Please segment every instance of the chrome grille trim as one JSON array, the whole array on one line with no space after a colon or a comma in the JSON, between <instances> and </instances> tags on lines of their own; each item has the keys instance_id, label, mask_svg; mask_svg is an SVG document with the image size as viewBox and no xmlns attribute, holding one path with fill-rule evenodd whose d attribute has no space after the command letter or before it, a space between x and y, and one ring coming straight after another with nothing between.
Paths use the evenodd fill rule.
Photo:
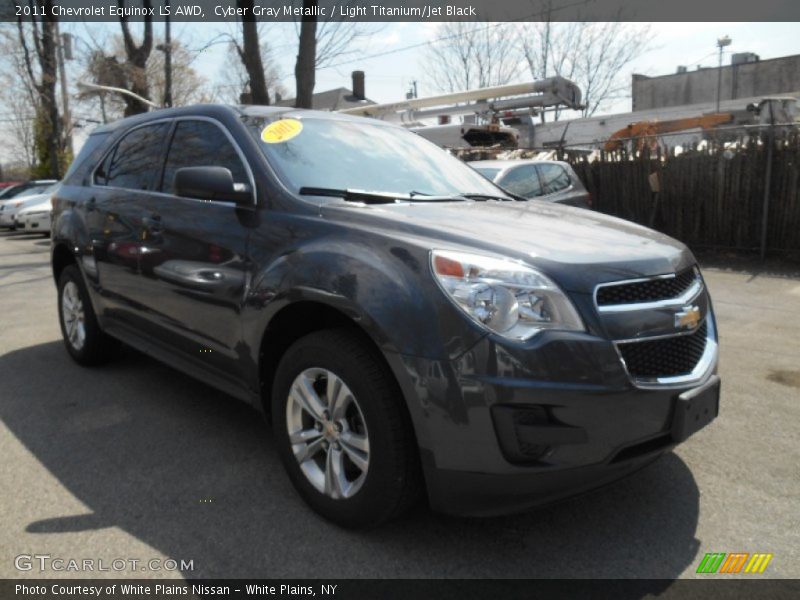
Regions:
<instances>
[{"instance_id":1,"label":"chrome grille trim","mask_svg":"<svg viewBox=\"0 0 800 600\"><path fill-rule=\"evenodd\" d=\"M594 304L599 313L615 313L676 307L690 303L704 290L703 281L696 267L692 267L695 274L695 278L692 284L680 295L676 297L654 301L607 305L600 305L598 301L598 291L602 288L628 285L662 279L676 279L677 273L661 275L650 277L609 282L596 285L593 294Z\"/></svg>"},{"instance_id":2,"label":"chrome grille trim","mask_svg":"<svg viewBox=\"0 0 800 600\"><path fill-rule=\"evenodd\" d=\"M636 387L658 389L702 382L714 371L718 362L718 347L716 326L710 306L702 322L690 331L677 331L668 334L624 339L612 339L615 350L628 378ZM630 372L625 362L619 344L631 344L639 342L648 342L695 334L702 325L706 324L706 342L704 350L691 373L674 376L637 377ZM595 286L593 294L594 306L602 320L603 315L608 315L640 311L671 309L677 310L689 304L694 304L697 299L706 289L699 268L695 265L690 267L694 273L694 279L687 289L677 297L651 301L604 305L598 304L598 290L605 287L635 284L662 279L674 279L680 274L674 273L602 283Z\"/></svg>"},{"instance_id":3,"label":"chrome grille trim","mask_svg":"<svg viewBox=\"0 0 800 600\"><path fill-rule=\"evenodd\" d=\"M716 366L718 361L718 346L714 316L710 312L703 321L707 324L706 343L704 351L691 373L677 376L647 377L634 377L629 371L618 345L621 341L614 341L614 347L627 375L636 386L642 388L659 388L689 384L699 382L706 378ZM656 338L642 338L626 341L623 343L633 343L650 341L667 337L677 337L680 333L675 336L660 336Z\"/></svg>"}]
</instances>

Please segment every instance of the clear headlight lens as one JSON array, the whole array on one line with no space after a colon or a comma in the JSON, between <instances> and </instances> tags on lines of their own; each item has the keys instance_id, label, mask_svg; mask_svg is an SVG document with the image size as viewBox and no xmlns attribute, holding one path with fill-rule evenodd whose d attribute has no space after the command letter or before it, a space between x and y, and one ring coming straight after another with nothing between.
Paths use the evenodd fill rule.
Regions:
<instances>
[{"instance_id":1,"label":"clear headlight lens","mask_svg":"<svg viewBox=\"0 0 800 600\"><path fill-rule=\"evenodd\" d=\"M571 302L552 280L533 268L516 262L485 256L459 252L432 250L431 255L431 264L434 275L442 288L458 307L478 323L507 338L521 340L527 339L545 329L583 331L584 327L578 314Z\"/></svg>"}]
</instances>

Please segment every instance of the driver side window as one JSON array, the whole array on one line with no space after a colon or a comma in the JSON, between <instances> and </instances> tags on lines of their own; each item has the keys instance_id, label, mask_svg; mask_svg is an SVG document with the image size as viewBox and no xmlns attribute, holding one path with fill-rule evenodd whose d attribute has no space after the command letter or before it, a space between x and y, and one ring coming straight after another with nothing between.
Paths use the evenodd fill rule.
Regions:
<instances>
[{"instance_id":1,"label":"driver side window","mask_svg":"<svg viewBox=\"0 0 800 600\"><path fill-rule=\"evenodd\" d=\"M160 188L162 192L174 194L173 186L175 173L178 169L186 167L214 166L227 168L231 171L235 184L249 184L247 172L243 163L234 146L220 127L211 122L198 120L181 120L177 124L170 144Z\"/></svg>"}]
</instances>

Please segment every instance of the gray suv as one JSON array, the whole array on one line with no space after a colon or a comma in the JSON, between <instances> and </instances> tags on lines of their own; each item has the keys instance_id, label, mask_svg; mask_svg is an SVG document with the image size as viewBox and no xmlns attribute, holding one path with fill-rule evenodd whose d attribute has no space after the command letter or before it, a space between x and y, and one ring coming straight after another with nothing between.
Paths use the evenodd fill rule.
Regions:
<instances>
[{"instance_id":1,"label":"gray suv","mask_svg":"<svg viewBox=\"0 0 800 600\"><path fill-rule=\"evenodd\" d=\"M709 295L693 255L683 244L643 227L590 211L514 198L438 147L407 130L380 121L288 108L210 106L167 109L101 126L92 133L53 197L52 268L58 291L58 312L66 350L79 365L98 365L112 358L122 342L249 404L268 416L278 453L299 495L320 514L345 526L372 526L398 515L424 496L434 509L457 514L486 515L523 509L598 486L642 468L711 421L718 414L717 329Z\"/></svg>"}]
</instances>

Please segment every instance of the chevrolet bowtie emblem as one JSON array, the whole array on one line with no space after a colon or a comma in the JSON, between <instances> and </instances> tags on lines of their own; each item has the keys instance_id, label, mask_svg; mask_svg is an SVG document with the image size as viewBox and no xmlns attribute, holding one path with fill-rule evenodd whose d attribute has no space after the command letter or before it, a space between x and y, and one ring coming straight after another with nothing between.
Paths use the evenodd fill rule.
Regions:
<instances>
[{"instance_id":1,"label":"chevrolet bowtie emblem","mask_svg":"<svg viewBox=\"0 0 800 600\"><path fill-rule=\"evenodd\" d=\"M695 329L701 320L701 315L699 307L695 306L684 306L682 310L676 313L674 317L674 324L676 329Z\"/></svg>"}]
</instances>

